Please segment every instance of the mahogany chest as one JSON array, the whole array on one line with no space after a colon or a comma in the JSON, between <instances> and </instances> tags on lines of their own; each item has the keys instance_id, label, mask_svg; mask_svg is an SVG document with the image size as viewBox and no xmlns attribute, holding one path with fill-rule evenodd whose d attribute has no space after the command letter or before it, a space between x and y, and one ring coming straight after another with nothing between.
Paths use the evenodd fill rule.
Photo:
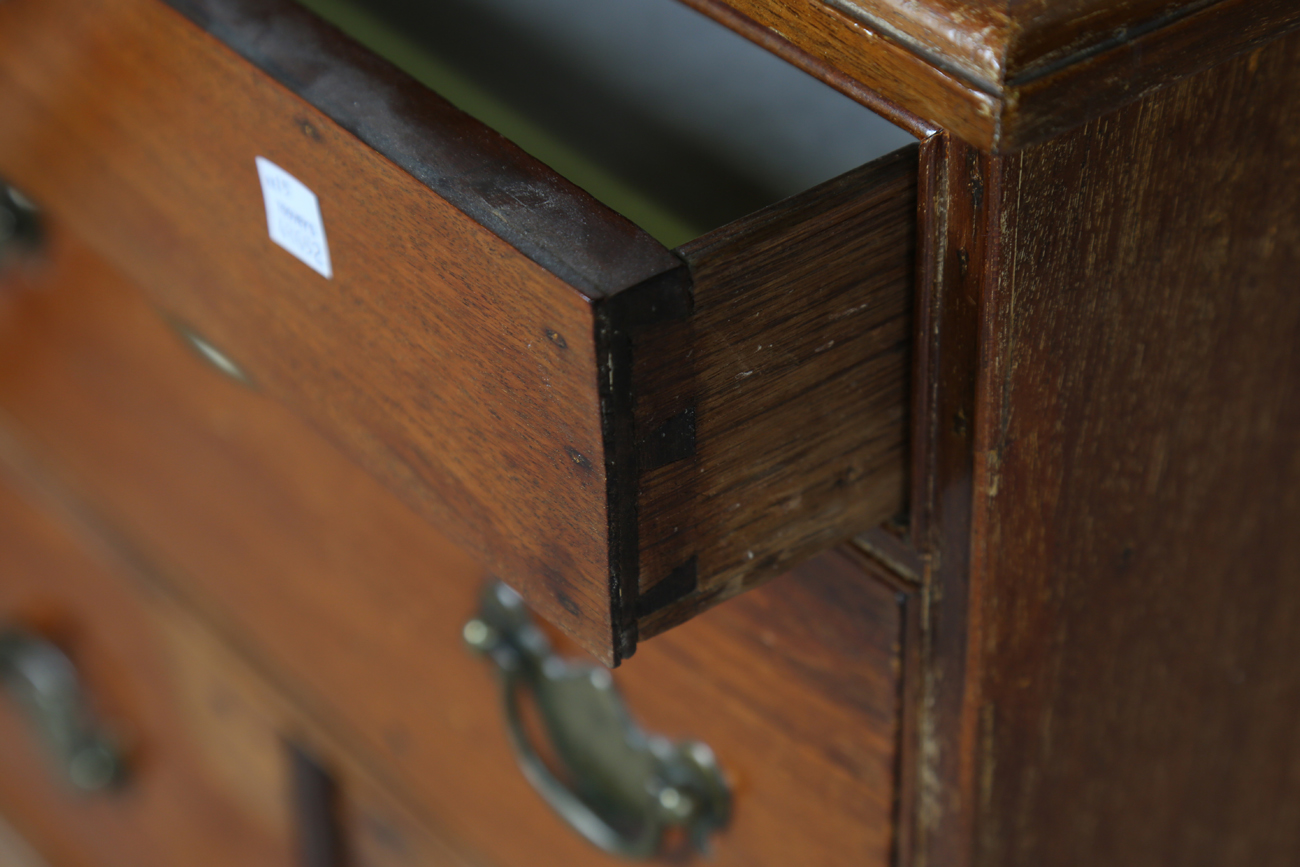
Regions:
<instances>
[{"instance_id":1,"label":"mahogany chest","mask_svg":"<svg viewBox=\"0 0 1300 867\"><path fill-rule=\"evenodd\" d=\"M840 0L482 0L420 5L364 0L4 0L0 24L0 817L47 865L600 865L621 859L749 865L1292 864L1300 854L1300 27L1300 7L1267 0L1169 3Z\"/></svg>"}]
</instances>

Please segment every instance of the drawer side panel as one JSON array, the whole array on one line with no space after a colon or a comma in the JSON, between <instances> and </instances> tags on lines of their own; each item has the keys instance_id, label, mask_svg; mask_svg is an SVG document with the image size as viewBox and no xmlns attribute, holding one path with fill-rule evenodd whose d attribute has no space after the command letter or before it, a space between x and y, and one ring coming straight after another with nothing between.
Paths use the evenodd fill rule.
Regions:
<instances>
[{"instance_id":1,"label":"drawer side panel","mask_svg":"<svg viewBox=\"0 0 1300 867\"><path fill-rule=\"evenodd\" d=\"M909 147L680 248L693 277L695 313L689 320L643 334L636 340L636 419L642 466L639 496L641 569L638 631L644 639L791 568L796 563L903 512L917 205L917 147ZM694 441L679 449L672 442L689 434Z\"/></svg>"}]
</instances>

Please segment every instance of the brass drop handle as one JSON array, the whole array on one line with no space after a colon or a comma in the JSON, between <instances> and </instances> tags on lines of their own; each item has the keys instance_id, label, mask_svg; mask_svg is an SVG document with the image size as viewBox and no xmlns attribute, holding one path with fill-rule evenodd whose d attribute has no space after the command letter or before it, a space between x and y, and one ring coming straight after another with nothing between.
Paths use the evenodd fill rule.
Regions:
<instances>
[{"instance_id":1,"label":"brass drop handle","mask_svg":"<svg viewBox=\"0 0 1300 867\"><path fill-rule=\"evenodd\" d=\"M87 792L103 791L119 781L122 775L122 756L112 737L99 726L90 711L76 670L70 659L51 642L21 629L0 629L0 682L31 718L74 788Z\"/></svg>"},{"instance_id":2,"label":"brass drop handle","mask_svg":"<svg viewBox=\"0 0 1300 867\"><path fill-rule=\"evenodd\" d=\"M502 680L507 727L523 774L554 810L585 838L606 852L634 859L648 859L660 852L670 829L680 829L695 848L706 852L709 836L729 821L731 793L711 750L701 742L675 742L643 731L631 717L606 668L567 661L554 653L546 637L531 620L519 596L502 583L486 587L477 617L464 626L466 643L495 662ZM524 723L520 699L530 692L559 769L553 770L534 747Z\"/></svg>"}]
</instances>

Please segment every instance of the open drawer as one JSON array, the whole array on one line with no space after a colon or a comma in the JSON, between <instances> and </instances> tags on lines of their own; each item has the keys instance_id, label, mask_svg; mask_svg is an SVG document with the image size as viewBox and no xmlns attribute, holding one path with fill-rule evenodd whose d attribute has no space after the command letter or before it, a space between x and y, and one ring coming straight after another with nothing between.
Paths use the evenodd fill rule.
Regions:
<instances>
[{"instance_id":1,"label":"open drawer","mask_svg":"<svg viewBox=\"0 0 1300 867\"><path fill-rule=\"evenodd\" d=\"M917 151L912 145L672 249L303 8L280 0L19 0L0 6L0 174L94 246L250 384L294 408L599 658L615 664L646 638L895 514L902 509Z\"/></svg>"},{"instance_id":2,"label":"open drawer","mask_svg":"<svg viewBox=\"0 0 1300 867\"><path fill-rule=\"evenodd\" d=\"M272 721L235 727L294 736L342 773L346 795L362 771L471 863L539 867L614 867L621 862L589 845L589 827L552 809L520 770L509 694L531 707L541 698L536 685L505 690L504 671L467 649L467 625L483 612L484 567L282 406L231 382L192 354L133 287L54 224L49 228L49 261L33 266L33 282L0 286L0 453L22 454L30 472L103 546L129 555L167 600L171 657L214 659L235 650L269 682L243 703ZM674 742L701 740L717 753L730 805L707 813L706 833L718 867L775 867L802 862L827 867L886 867L908 831L895 827L896 805L908 803L910 780L900 771L914 703L917 610L909 590L846 546L809 559L789 573L648 642L615 675L626 702L612 724L581 690L561 701L583 724L584 741L630 743L620 716ZM211 666L186 665L175 683L189 695L207 696ZM541 672L587 669L574 648L553 635L555 654ZM598 779L645 767L637 756L612 761L604 754ZM461 863L414 856L404 843L401 864ZM206 631L227 653L191 648ZM682 855L665 834L631 836L667 844L663 855ZM108 594L112 575L85 589ZM231 760L236 779L252 776ZM538 751L555 738L536 735Z\"/></svg>"}]
</instances>

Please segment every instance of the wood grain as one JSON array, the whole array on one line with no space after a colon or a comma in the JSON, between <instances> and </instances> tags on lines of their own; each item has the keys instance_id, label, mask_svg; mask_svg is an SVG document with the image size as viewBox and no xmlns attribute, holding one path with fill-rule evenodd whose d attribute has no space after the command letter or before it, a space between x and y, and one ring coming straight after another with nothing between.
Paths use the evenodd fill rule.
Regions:
<instances>
[{"instance_id":1,"label":"wood grain","mask_svg":"<svg viewBox=\"0 0 1300 867\"><path fill-rule=\"evenodd\" d=\"M276 739L245 740L240 731L216 741L207 739L220 705L191 706L177 699L182 675L171 664L164 639L146 607L124 590L101 553L20 495L7 469L0 470L0 622L36 630L62 645L75 662L100 718L128 745L128 777L121 790L90 795L71 791L25 716L0 695L0 809L53 867L128 865L248 865L287 867L292 863L290 818L276 796L282 770Z\"/></svg>"},{"instance_id":2,"label":"wood grain","mask_svg":"<svg viewBox=\"0 0 1300 867\"><path fill-rule=\"evenodd\" d=\"M688 458L643 469L638 507L642 532L640 577L643 602L656 598L659 583L692 568L697 579L686 594L674 593L659 612L644 603L638 611L640 636L648 637L898 513L903 510L916 201L916 149L911 147L680 248L694 281L694 314L675 328L660 329L634 340L637 438L648 441L685 412L693 412L694 444ZM773 316L781 317L779 332L770 325Z\"/></svg>"},{"instance_id":3,"label":"wood grain","mask_svg":"<svg viewBox=\"0 0 1300 867\"><path fill-rule=\"evenodd\" d=\"M987 246L965 266L977 279L978 340L972 514L938 519L939 539L970 521L969 572L936 571L934 591L943 605L968 599L965 658L954 646L941 657L964 666L964 676L940 689L940 768L950 807L930 844L956 864L1291 864L1300 852L1300 773L1294 741L1300 722L1296 576L1300 574L1300 414L1300 295L1300 223L1296 209L1300 106L1294 86L1300 42L1293 34L1017 156L970 161L985 208L967 208Z\"/></svg>"},{"instance_id":4,"label":"wood grain","mask_svg":"<svg viewBox=\"0 0 1300 867\"><path fill-rule=\"evenodd\" d=\"M86 3L9 3L0 8L0 171L150 292L152 299L242 366L261 389L300 410L433 522L513 581L546 615L596 648L611 646L605 469L590 301L157 0ZM336 276L326 281L269 240L254 160L263 155L303 181L320 198ZM407 112L453 112L430 93L427 103L408 105ZM477 152L465 141L465 160Z\"/></svg>"},{"instance_id":5,"label":"wood grain","mask_svg":"<svg viewBox=\"0 0 1300 867\"><path fill-rule=\"evenodd\" d=\"M135 553L55 484L5 437L0 439L0 499L19 510L19 520L6 525L31 556L23 560L39 572L39 590L27 587L25 574L7 594L36 600L39 617L59 616L61 628L76 626L81 643L98 633L137 629L148 640L153 654L134 674L162 668L167 679L149 683L151 700L168 708L142 733L132 728L135 759L144 761L144 775L136 774L115 806L94 805L60 790L58 815L38 816L34 824L57 837L45 846L55 860L46 867L76 864L232 863L225 858L242 857L262 838L261 830L221 821L229 806L199 799L206 794L226 799L275 831L274 859L238 863L298 865L299 818L291 809L287 742L305 743L339 785L338 826L345 863L359 867L460 867L470 864L385 790L382 784L308 711L293 702L294 689L270 684L258 661L230 645ZM7 779L43 792L49 767L26 767ZM58 567L74 561L81 567L72 588L46 579L63 574ZM211 826L213 833L240 838L230 842L194 837L195 828ZM60 542L57 551L29 549L49 535ZM39 801L14 811L16 815L38 812L46 806ZM163 791L176 776L184 780L183 792ZM11 743L30 744L30 731ZM8 549L10 567L19 559ZM111 833L99 835L106 822ZM175 803L159 806L169 796Z\"/></svg>"},{"instance_id":6,"label":"wood grain","mask_svg":"<svg viewBox=\"0 0 1300 867\"><path fill-rule=\"evenodd\" d=\"M788 59L815 72L825 65L933 126L943 128L981 149L1005 154L1035 144L1300 26L1300 10L1285 0L1164 3L1156 0L1071 0L1046 4L974 0L684 0L757 42L786 41L812 60L808 62L792 51Z\"/></svg>"},{"instance_id":7,"label":"wood grain","mask_svg":"<svg viewBox=\"0 0 1300 867\"><path fill-rule=\"evenodd\" d=\"M1008 152L1042 141L1134 101L1165 86L1261 46L1300 27L1300 8L1287 0L1219 0L1155 29L1116 39L1103 50L1085 53L1069 64L1020 75L1012 83L1016 112L1004 125L999 149Z\"/></svg>"},{"instance_id":8,"label":"wood grain","mask_svg":"<svg viewBox=\"0 0 1300 867\"><path fill-rule=\"evenodd\" d=\"M980 609L971 599L980 591L971 537L979 532L985 512L977 508L976 431L981 418L978 392L989 349L983 330L990 283L999 251L1000 219L991 194L1000 181L996 159L976 151L954 137L942 136L929 140L922 152L922 182L932 194L923 215L920 245L923 258L917 317L926 324L917 343L917 381L927 383L915 396L915 490L909 536L922 558L923 609L920 733L916 772L920 780L915 814L918 863L962 867L970 863L975 817L971 808L976 770Z\"/></svg>"},{"instance_id":9,"label":"wood grain","mask_svg":"<svg viewBox=\"0 0 1300 867\"><path fill-rule=\"evenodd\" d=\"M484 569L282 408L215 373L189 354L137 294L88 254L61 259L82 263L41 292L12 296L0 339L0 400L10 429L56 476L65 496L93 504L94 525L169 585L332 738L343 745L409 810L461 852L478 853L491 862L544 865L609 864L553 816L519 774L508 746L494 675L461 646L460 628L473 611ZM718 864L785 865L811 851L824 864L886 864L892 844L902 598L849 555L828 554L645 645L618 676L644 724L671 736L701 736L714 747L738 785L736 822L716 846Z\"/></svg>"},{"instance_id":10,"label":"wood grain","mask_svg":"<svg viewBox=\"0 0 1300 867\"><path fill-rule=\"evenodd\" d=\"M548 171L291 4L212 0L184 8L267 70L263 73L157 0L81 5L75 29L60 26L60 6L24 2L0 8L0 109L10 121L0 132L0 171L80 235L172 317L233 360L256 387L299 412L435 525L517 588L537 609L601 658L613 664L635 651L638 613L663 607L638 604L639 589L659 583L658 574L641 582L640 543L675 546L667 527L709 519L718 533L735 533L721 561L694 541L674 551L674 567L700 552L703 586L740 588L829 546L897 509L896 445L870 415L903 397L890 371L905 364L904 333L890 354L845 337L861 320L808 309L788 317L779 287L809 281L807 258L775 252L775 238L796 242L859 210L873 216L820 233L807 249L826 253L870 230L880 235L839 265L844 292L805 293L810 303L900 303L915 194L901 174L861 172L705 239L713 281L737 264L726 295L692 284L682 261L607 212ZM637 511L643 473L680 457L669 453L647 467L640 448L654 437L633 417L638 405L663 400L629 378L635 365L666 365L682 383L700 373L699 422L712 455L737 454L772 465L799 454L787 449L809 416L825 420L856 486L827 490L827 455L790 464L779 484L793 541L768 540L770 525L691 512ZM335 266L335 279L322 279L268 240L253 160L259 154L299 176L320 198ZM800 403L751 405L756 382L728 391L705 381L738 374L716 348L739 334L758 345L804 347L781 361L799 387L772 392ZM705 483L714 490L754 491L752 465L708 458ZM577 226L590 227L574 254L583 262L630 257L619 266L556 265L534 245L562 246ZM846 354L864 346L881 356L856 388L845 378ZM629 337L687 317L694 344ZM502 192L538 205L503 229ZM779 561L758 561L750 579L735 553L779 546ZM743 261L762 258L769 290L746 290ZM844 504L880 481L854 512ZM838 435L856 426L872 434L854 441ZM528 228L559 213L550 233ZM683 620L700 606L685 606L667 623ZM729 423L742 417L754 423L748 432Z\"/></svg>"}]
</instances>

